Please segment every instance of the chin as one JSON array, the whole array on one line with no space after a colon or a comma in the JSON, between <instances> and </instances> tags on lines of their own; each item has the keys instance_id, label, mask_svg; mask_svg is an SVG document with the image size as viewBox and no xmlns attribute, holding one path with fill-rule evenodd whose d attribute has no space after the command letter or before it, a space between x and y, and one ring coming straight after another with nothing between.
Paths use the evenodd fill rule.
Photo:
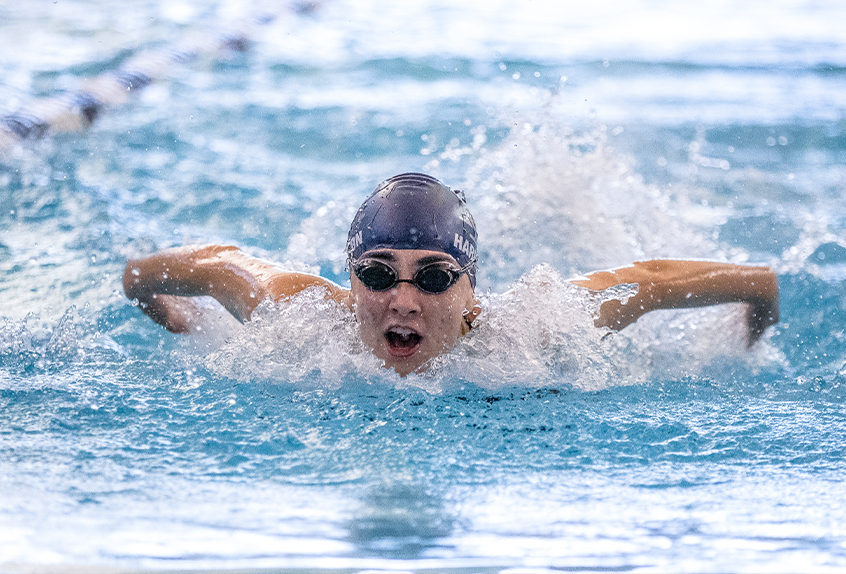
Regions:
<instances>
[{"instance_id":1,"label":"chin","mask_svg":"<svg viewBox=\"0 0 846 574\"><path fill-rule=\"evenodd\" d=\"M406 359L398 360L397 358L388 356L390 357L384 358L383 357L384 367L393 370L404 377L415 372L420 372L425 370L425 364L428 362L429 358L421 356L410 357Z\"/></svg>"},{"instance_id":2,"label":"chin","mask_svg":"<svg viewBox=\"0 0 846 574\"><path fill-rule=\"evenodd\" d=\"M422 365L417 363L413 364L406 363L398 364L394 362L385 362L384 365L385 368L393 370L401 376L404 377L418 370Z\"/></svg>"}]
</instances>

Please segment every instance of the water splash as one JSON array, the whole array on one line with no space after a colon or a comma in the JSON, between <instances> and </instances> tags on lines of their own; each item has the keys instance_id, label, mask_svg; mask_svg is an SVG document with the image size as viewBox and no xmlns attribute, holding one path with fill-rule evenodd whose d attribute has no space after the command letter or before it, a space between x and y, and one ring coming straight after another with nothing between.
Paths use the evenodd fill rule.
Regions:
<instances>
[{"instance_id":1,"label":"water splash","mask_svg":"<svg viewBox=\"0 0 846 574\"><path fill-rule=\"evenodd\" d=\"M282 382L300 385L334 388L339 387L346 375L352 373L377 374L381 371L379 361L361 343L353 316L342 306L324 299L324 293L317 289L309 289L288 301L280 303L263 302L256 310L251 321L205 358L205 366L216 374L238 380L258 380Z\"/></svg>"},{"instance_id":2,"label":"water splash","mask_svg":"<svg viewBox=\"0 0 846 574\"><path fill-rule=\"evenodd\" d=\"M84 378L104 368L125 362L127 353L108 333L100 332L89 308L80 310L71 305L54 324L46 324L34 314L30 314L22 320L4 319L0 322L0 390L28 390L48 388L65 390L86 387L78 375L82 373Z\"/></svg>"},{"instance_id":3,"label":"water splash","mask_svg":"<svg viewBox=\"0 0 846 574\"><path fill-rule=\"evenodd\" d=\"M490 294L482 298L484 312L478 320L479 326L448 354L436 360L433 371L439 377L452 375L486 388L499 388L514 384L535 387L568 384L583 388L606 387L611 379L610 365L603 353L602 339L606 332L593 326L593 316L603 299L591 296L590 292L564 281L558 272L548 265L541 265L534 268L503 294Z\"/></svg>"},{"instance_id":4,"label":"water splash","mask_svg":"<svg viewBox=\"0 0 846 574\"><path fill-rule=\"evenodd\" d=\"M650 320L644 320L618 334L594 327L594 314L605 299L630 297L634 289L626 286L597 295L571 284L547 264L535 267L504 293L481 295L484 310L475 329L449 352L433 360L425 372L402 378L386 368L361 342L353 315L344 307L325 300L320 290L309 290L284 303L262 303L253 320L204 357L204 365L216 375L249 382L268 381L306 388L336 388L351 384L377 384L403 388L418 388L436 394L468 384L492 390L513 386L537 387L568 386L586 391L639 383L658 376L678 378L695 374L722 360L730 360L751 368L774 361L772 346L760 342L752 354L746 350L745 314L741 306L723 306L716 310L669 313Z\"/></svg>"},{"instance_id":5,"label":"water splash","mask_svg":"<svg viewBox=\"0 0 846 574\"><path fill-rule=\"evenodd\" d=\"M485 150L467 171L466 190L474 208L479 228L482 266L480 277L494 284L513 280L528 268L545 262L568 274L621 265L643 258L724 258L728 255L707 236L696 219L698 211L690 209L683 190L648 185L632 166L633 161L609 145L605 126L580 132L549 118L517 122L501 145Z\"/></svg>"}]
</instances>

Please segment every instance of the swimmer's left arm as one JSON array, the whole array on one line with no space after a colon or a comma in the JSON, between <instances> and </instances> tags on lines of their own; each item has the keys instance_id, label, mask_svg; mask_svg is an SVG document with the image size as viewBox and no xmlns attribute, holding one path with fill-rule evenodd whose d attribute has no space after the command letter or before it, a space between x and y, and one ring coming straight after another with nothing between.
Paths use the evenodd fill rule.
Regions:
<instances>
[{"instance_id":1,"label":"swimmer's left arm","mask_svg":"<svg viewBox=\"0 0 846 574\"><path fill-rule=\"evenodd\" d=\"M749 305L747 317L749 344L755 343L767 327L779 321L779 295L776 275L770 268L761 266L750 266L704 261L655 260L634 263L630 266L608 271L596 272L570 282L595 291L600 291L615 285L626 284L638 284L638 292L624 303L615 299L603 302L595 325L619 330L634 322L642 315L652 310L697 307L733 302L743 302Z\"/></svg>"}]
</instances>

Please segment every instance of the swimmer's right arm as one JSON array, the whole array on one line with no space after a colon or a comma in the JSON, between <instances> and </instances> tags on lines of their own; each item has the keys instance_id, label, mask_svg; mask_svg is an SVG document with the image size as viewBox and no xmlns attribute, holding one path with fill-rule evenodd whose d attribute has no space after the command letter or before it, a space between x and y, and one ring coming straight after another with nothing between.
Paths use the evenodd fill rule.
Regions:
<instances>
[{"instance_id":1,"label":"swimmer's right arm","mask_svg":"<svg viewBox=\"0 0 846 574\"><path fill-rule=\"evenodd\" d=\"M310 274L286 272L272 263L250 256L233 246L208 245L183 247L165 250L144 258L131 260L127 263L123 277L124 291L129 299L137 300L141 309L155 321L173 332L185 332L190 329L193 306L185 297L212 296L237 319L242 322L247 321L257 305L267 298L278 301L294 295L310 287L320 287L326 290L327 298L343 303L348 302L348 291L326 279Z\"/></svg>"}]
</instances>

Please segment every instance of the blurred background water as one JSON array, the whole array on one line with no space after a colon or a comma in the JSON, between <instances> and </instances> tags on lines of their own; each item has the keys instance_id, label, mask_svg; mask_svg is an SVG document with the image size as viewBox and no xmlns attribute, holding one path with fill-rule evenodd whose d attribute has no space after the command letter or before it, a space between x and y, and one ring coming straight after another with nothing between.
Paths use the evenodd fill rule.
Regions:
<instances>
[{"instance_id":1,"label":"blurred background water","mask_svg":"<svg viewBox=\"0 0 846 574\"><path fill-rule=\"evenodd\" d=\"M832 1L668 3L634 0L592 5L563 2L326 1L312 5L245 2L63 0L0 5L0 115L12 114L145 54L238 31L250 39L247 51L225 50L173 66L165 78L107 108L85 133L54 133L3 149L0 169L0 568L26 572L42 566L127 569L274 568L494 571L517 568L707 571L841 571L846 563L844 464L846 376L846 99L846 5ZM125 259L183 243L220 242L346 283L342 250L353 211L380 179L410 170L426 171L465 191L480 228L479 292L487 308L478 332L422 375L399 380L356 347L354 326L314 299L263 311L245 328L219 317L216 336L176 338L151 323L120 294ZM745 349L741 307L655 313L609 339L590 326L590 304L562 278L647 257L705 258L772 265L780 277L782 322L751 350Z\"/></svg>"}]
</instances>

